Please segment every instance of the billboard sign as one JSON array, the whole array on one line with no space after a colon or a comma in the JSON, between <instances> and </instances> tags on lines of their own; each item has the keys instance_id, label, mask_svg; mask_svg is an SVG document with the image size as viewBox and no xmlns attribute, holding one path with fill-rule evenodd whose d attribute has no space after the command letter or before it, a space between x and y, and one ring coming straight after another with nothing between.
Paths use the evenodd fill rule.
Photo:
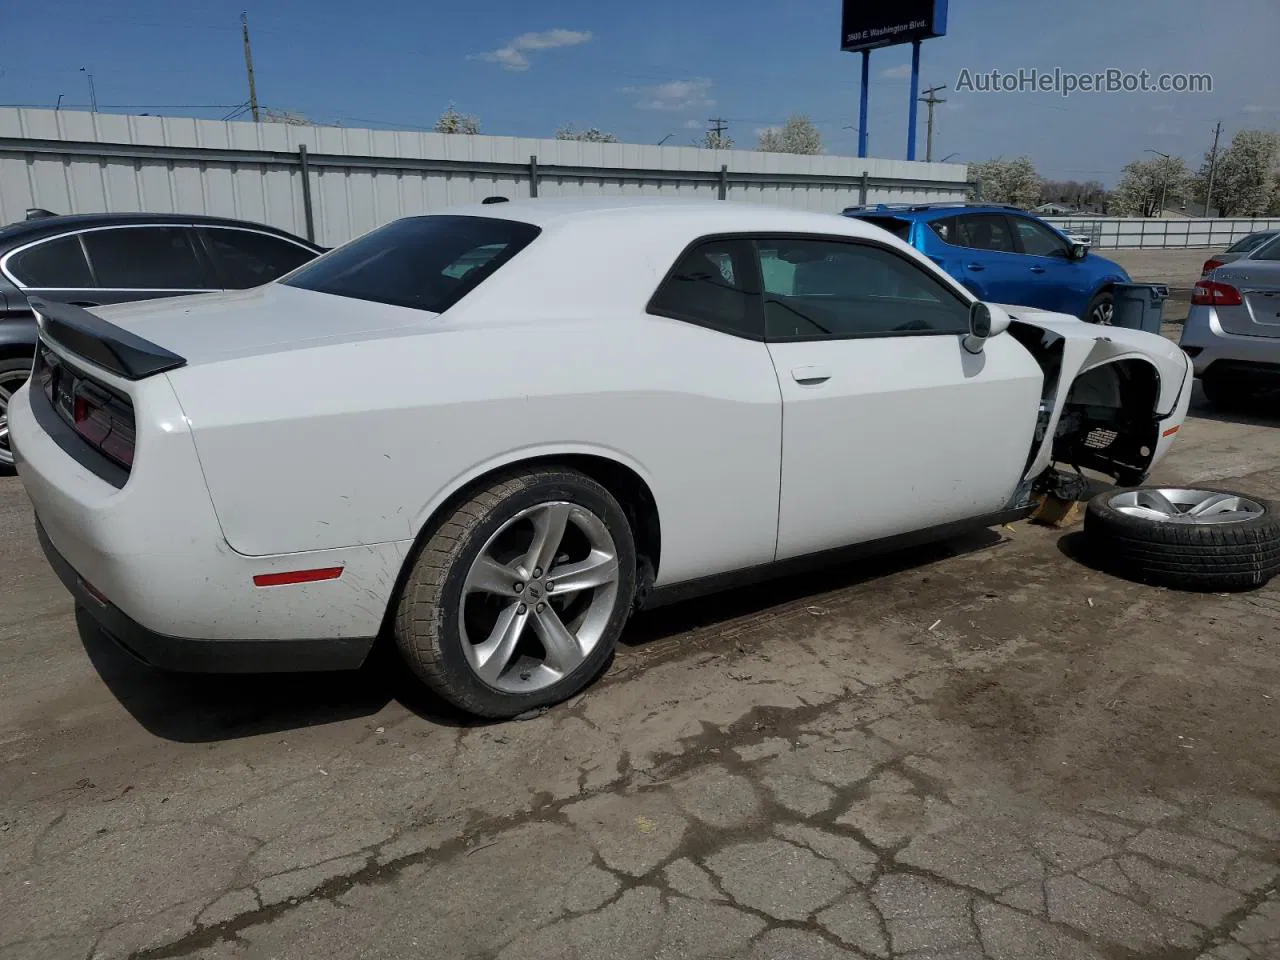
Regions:
<instances>
[{"instance_id":1,"label":"billboard sign","mask_svg":"<svg viewBox=\"0 0 1280 960\"><path fill-rule=\"evenodd\" d=\"M860 51L912 42L945 35L949 0L894 0L890 3L883 0L843 0L841 50L846 51Z\"/></svg>"}]
</instances>

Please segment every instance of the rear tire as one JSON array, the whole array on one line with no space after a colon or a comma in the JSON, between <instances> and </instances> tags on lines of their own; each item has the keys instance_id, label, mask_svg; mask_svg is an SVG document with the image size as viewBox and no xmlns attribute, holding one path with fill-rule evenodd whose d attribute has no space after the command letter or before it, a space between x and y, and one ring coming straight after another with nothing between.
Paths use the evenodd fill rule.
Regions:
<instances>
[{"instance_id":1,"label":"rear tire","mask_svg":"<svg viewBox=\"0 0 1280 960\"><path fill-rule=\"evenodd\" d=\"M14 460L10 444L8 422L8 404L12 395L29 377L33 362L33 358L17 358L0 359L0 475L11 475L14 471Z\"/></svg>"},{"instance_id":2,"label":"rear tire","mask_svg":"<svg viewBox=\"0 0 1280 960\"><path fill-rule=\"evenodd\" d=\"M1146 492L1177 499L1181 491L1144 488L1111 490L1095 497L1087 508L1083 531L1091 558L1103 569L1133 581L1183 590L1204 591L1232 591L1254 589L1266 585L1280 570L1280 516L1274 503L1255 497L1243 498L1241 518L1224 522L1194 522L1187 513L1180 519L1159 519L1154 510L1150 516L1134 515L1133 495ZM1194 492L1240 499L1241 495L1229 491L1199 490ZM1234 505L1229 501L1221 508L1229 512Z\"/></svg>"},{"instance_id":3,"label":"rear tire","mask_svg":"<svg viewBox=\"0 0 1280 960\"><path fill-rule=\"evenodd\" d=\"M1237 411L1248 405L1253 395L1247 380L1233 379L1224 374L1215 374L1211 371L1207 371L1201 378L1201 387L1206 399L1214 408L1224 411Z\"/></svg>"},{"instance_id":4,"label":"rear tire","mask_svg":"<svg viewBox=\"0 0 1280 960\"><path fill-rule=\"evenodd\" d=\"M636 584L636 560L633 534L623 510L607 489L585 475L562 467L522 470L491 481L453 509L434 529L414 563L397 605L394 633L401 654L418 677L436 694L468 713L491 718L508 718L564 700L581 690L606 664L630 612Z\"/></svg>"},{"instance_id":5,"label":"rear tire","mask_svg":"<svg viewBox=\"0 0 1280 960\"><path fill-rule=\"evenodd\" d=\"M1102 291L1093 297L1089 303L1084 314L1081 319L1085 322L1101 325L1112 325L1114 317L1114 295L1109 291Z\"/></svg>"}]
</instances>

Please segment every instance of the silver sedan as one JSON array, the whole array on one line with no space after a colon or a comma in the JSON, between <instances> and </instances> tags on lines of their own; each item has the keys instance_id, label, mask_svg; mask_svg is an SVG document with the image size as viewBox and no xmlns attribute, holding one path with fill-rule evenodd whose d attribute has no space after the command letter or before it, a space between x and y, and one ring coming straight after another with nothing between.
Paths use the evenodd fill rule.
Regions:
<instances>
[{"instance_id":1,"label":"silver sedan","mask_svg":"<svg viewBox=\"0 0 1280 960\"><path fill-rule=\"evenodd\" d=\"M1241 407L1266 392L1280 389L1280 235L1245 257L1215 268L1195 285L1190 311L1179 344L1190 357L1208 400L1215 405L1226 408Z\"/></svg>"}]
</instances>

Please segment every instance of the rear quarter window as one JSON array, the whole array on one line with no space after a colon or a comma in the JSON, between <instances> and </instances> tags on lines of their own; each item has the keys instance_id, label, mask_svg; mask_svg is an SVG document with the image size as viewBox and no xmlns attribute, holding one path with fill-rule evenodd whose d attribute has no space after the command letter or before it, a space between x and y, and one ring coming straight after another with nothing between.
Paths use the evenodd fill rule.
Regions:
<instances>
[{"instance_id":1,"label":"rear quarter window","mask_svg":"<svg viewBox=\"0 0 1280 960\"><path fill-rule=\"evenodd\" d=\"M498 218L446 215L403 218L389 223L307 264L282 281L285 285L334 295L441 313L449 309L539 236L540 228L531 224Z\"/></svg>"}]
</instances>

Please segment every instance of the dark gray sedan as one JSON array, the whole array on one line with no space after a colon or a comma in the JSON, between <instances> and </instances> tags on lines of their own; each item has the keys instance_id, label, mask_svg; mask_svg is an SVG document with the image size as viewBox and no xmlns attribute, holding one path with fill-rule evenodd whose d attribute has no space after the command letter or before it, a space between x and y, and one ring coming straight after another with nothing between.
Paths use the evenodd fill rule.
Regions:
<instances>
[{"instance_id":1,"label":"dark gray sedan","mask_svg":"<svg viewBox=\"0 0 1280 960\"><path fill-rule=\"evenodd\" d=\"M90 306L257 286L274 280L324 252L321 247L280 230L256 223L204 216L132 213L59 216L33 209L27 219L0 229L0 472L10 471L14 462L8 438L8 398L25 382L32 367L37 337L35 322L27 300L29 293L44 300Z\"/></svg>"}]
</instances>

